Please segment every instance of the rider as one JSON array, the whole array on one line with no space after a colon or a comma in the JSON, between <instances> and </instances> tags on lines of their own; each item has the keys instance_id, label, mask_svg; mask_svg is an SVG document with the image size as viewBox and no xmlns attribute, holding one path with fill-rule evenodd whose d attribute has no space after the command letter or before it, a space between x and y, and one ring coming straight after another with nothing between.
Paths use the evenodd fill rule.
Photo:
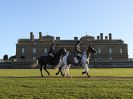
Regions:
<instances>
[{"instance_id":1,"label":"rider","mask_svg":"<svg viewBox=\"0 0 133 99\"><path fill-rule=\"evenodd\" d=\"M79 60L79 65L81 61L81 55L82 51L80 49L80 42L79 39L76 43L76 45L74 51L76 55Z\"/></svg>"},{"instance_id":2,"label":"rider","mask_svg":"<svg viewBox=\"0 0 133 99\"><path fill-rule=\"evenodd\" d=\"M52 43L52 44L48 53L51 57L54 57L54 55L55 43Z\"/></svg>"}]
</instances>

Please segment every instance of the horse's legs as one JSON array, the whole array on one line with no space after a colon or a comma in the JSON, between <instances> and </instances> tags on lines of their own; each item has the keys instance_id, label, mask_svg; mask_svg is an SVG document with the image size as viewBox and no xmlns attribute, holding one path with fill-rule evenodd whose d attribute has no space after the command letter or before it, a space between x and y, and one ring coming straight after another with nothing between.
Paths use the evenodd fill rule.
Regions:
<instances>
[{"instance_id":1,"label":"horse's legs","mask_svg":"<svg viewBox=\"0 0 133 99\"><path fill-rule=\"evenodd\" d=\"M61 69L61 76L65 77L64 76L64 75Z\"/></svg>"},{"instance_id":2,"label":"horse's legs","mask_svg":"<svg viewBox=\"0 0 133 99\"><path fill-rule=\"evenodd\" d=\"M61 71L61 69L58 69L58 72L55 74L58 75Z\"/></svg>"},{"instance_id":3,"label":"horse's legs","mask_svg":"<svg viewBox=\"0 0 133 99\"><path fill-rule=\"evenodd\" d=\"M85 72L90 79L90 76L88 72L89 71L88 64L85 64L84 67L85 70L81 73L84 74L85 74Z\"/></svg>"},{"instance_id":4,"label":"horse's legs","mask_svg":"<svg viewBox=\"0 0 133 99\"><path fill-rule=\"evenodd\" d=\"M67 73L66 71L67 75L67 77L71 77L69 71L69 69L71 65L70 63L66 68Z\"/></svg>"},{"instance_id":5,"label":"horse's legs","mask_svg":"<svg viewBox=\"0 0 133 99\"><path fill-rule=\"evenodd\" d=\"M84 72L83 70L82 74L88 73L86 71L86 64L84 64L83 66L84 68Z\"/></svg>"},{"instance_id":6,"label":"horse's legs","mask_svg":"<svg viewBox=\"0 0 133 99\"><path fill-rule=\"evenodd\" d=\"M61 76L65 77L64 76L64 75L62 71L62 67L59 67L58 70L59 71L55 74L58 75L61 71Z\"/></svg>"},{"instance_id":7,"label":"horse's legs","mask_svg":"<svg viewBox=\"0 0 133 99\"><path fill-rule=\"evenodd\" d=\"M88 74L89 70L88 65L87 67L87 71L86 69L87 77L91 78L89 77L91 77L89 73Z\"/></svg>"},{"instance_id":8,"label":"horse's legs","mask_svg":"<svg viewBox=\"0 0 133 99\"><path fill-rule=\"evenodd\" d=\"M48 65L44 65L44 70L46 71L49 76L50 76L50 74L47 70L46 68L47 66Z\"/></svg>"},{"instance_id":9,"label":"horse's legs","mask_svg":"<svg viewBox=\"0 0 133 99\"><path fill-rule=\"evenodd\" d=\"M41 77L43 77L42 70L42 65L40 65L40 67Z\"/></svg>"},{"instance_id":10,"label":"horse's legs","mask_svg":"<svg viewBox=\"0 0 133 99\"><path fill-rule=\"evenodd\" d=\"M69 71L70 65L66 65L62 67L62 70L64 74L64 76L69 77L71 77L69 73Z\"/></svg>"},{"instance_id":11,"label":"horse's legs","mask_svg":"<svg viewBox=\"0 0 133 99\"><path fill-rule=\"evenodd\" d=\"M65 78L66 74L66 66L63 66L61 72L62 70L62 74L64 75Z\"/></svg>"},{"instance_id":12,"label":"horse's legs","mask_svg":"<svg viewBox=\"0 0 133 99\"><path fill-rule=\"evenodd\" d=\"M64 75L62 71L62 67L61 66L56 74L57 76L61 71L61 76L65 77L64 76Z\"/></svg>"},{"instance_id":13,"label":"horse's legs","mask_svg":"<svg viewBox=\"0 0 133 99\"><path fill-rule=\"evenodd\" d=\"M55 68L55 69L59 69L62 64L61 59L59 63Z\"/></svg>"},{"instance_id":14,"label":"horse's legs","mask_svg":"<svg viewBox=\"0 0 133 99\"><path fill-rule=\"evenodd\" d=\"M91 78L89 77L91 77L89 73L87 71L87 77Z\"/></svg>"}]
</instances>

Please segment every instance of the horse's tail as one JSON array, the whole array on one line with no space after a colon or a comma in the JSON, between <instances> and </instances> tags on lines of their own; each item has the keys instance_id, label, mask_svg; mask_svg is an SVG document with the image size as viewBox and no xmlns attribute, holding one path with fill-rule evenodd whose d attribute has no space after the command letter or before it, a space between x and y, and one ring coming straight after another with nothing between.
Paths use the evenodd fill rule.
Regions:
<instances>
[{"instance_id":1,"label":"horse's tail","mask_svg":"<svg viewBox=\"0 0 133 99\"><path fill-rule=\"evenodd\" d=\"M32 65L32 67L36 67L38 64L38 59L35 64L34 62Z\"/></svg>"}]
</instances>

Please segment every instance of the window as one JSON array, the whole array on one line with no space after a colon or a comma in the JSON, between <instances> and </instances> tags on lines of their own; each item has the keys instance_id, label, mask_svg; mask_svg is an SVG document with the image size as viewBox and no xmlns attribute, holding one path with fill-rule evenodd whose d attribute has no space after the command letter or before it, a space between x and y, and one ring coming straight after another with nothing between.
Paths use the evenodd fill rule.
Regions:
<instances>
[{"instance_id":1,"label":"window","mask_svg":"<svg viewBox=\"0 0 133 99\"><path fill-rule=\"evenodd\" d=\"M44 53L47 53L47 48L44 48Z\"/></svg>"},{"instance_id":2,"label":"window","mask_svg":"<svg viewBox=\"0 0 133 99\"><path fill-rule=\"evenodd\" d=\"M123 49L121 47L120 49L120 53L122 54L123 53Z\"/></svg>"},{"instance_id":3,"label":"window","mask_svg":"<svg viewBox=\"0 0 133 99\"><path fill-rule=\"evenodd\" d=\"M33 48L32 51L34 53L36 53L36 48Z\"/></svg>"},{"instance_id":4,"label":"window","mask_svg":"<svg viewBox=\"0 0 133 99\"><path fill-rule=\"evenodd\" d=\"M25 51L23 47L21 50L21 51L23 55Z\"/></svg>"},{"instance_id":5,"label":"window","mask_svg":"<svg viewBox=\"0 0 133 99\"><path fill-rule=\"evenodd\" d=\"M101 49L99 47L98 51L99 55L101 53Z\"/></svg>"},{"instance_id":6,"label":"window","mask_svg":"<svg viewBox=\"0 0 133 99\"><path fill-rule=\"evenodd\" d=\"M33 57L33 61L37 60L36 59L36 57Z\"/></svg>"},{"instance_id":7,"label":"window","mask_svg":"<svg viewBox=\"0 0 133 99\"><path fill-rule=\"evenodd\" d=\"M109 54L113 53L112 52L112 48L109 48Z\"/></svg>"},{"instance_id":8,"label":"window","mask_svg":"<svg viewBox=\"0 0 133 99\"><path fill-rule=\"evenodd\" d=\"M103 58L99 57L98 56L98 60L101 60Z\"/></svg>"},{"instance_id":9,"label":"window","mask_svg":"<svg viewBox=\"0 0 133 99\"><path fill-rule=\"evenodd\" d=\"M109 57L109 60L112 60L112 57Z\"/></svg>"}]
</instances>

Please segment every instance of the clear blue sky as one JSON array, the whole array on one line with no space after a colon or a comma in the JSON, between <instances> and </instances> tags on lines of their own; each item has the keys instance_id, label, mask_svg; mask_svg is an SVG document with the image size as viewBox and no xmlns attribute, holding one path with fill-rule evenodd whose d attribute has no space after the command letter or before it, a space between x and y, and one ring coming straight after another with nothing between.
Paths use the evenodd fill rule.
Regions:
<instances>
[{"instance_id":1,"label":"clear blue sky","mask_svg":"<svg viewBox=\"0 0 133 99\"><path fill-rule=\"evenodd\" d=\"M35 38L38 38L38 32L42 32L45 36L47 31L49 35L56 36L60 36L62 40L63 39L74 39L72 38L76 36L79 37L83 36L87 34L95 37L101 33L104 33L104 35L108 35L108 33L112 33L114 39L121 39L125 41L128 45L129 57L133 57L133 45L132 47L133 35L133 0L0 0L0 58L2 58L4 54L8 54L10 56L15 55L16 51L16 44L18 39L21 38L29 38L29 32L34 32Z\"/></svg>"}]
</instances>

